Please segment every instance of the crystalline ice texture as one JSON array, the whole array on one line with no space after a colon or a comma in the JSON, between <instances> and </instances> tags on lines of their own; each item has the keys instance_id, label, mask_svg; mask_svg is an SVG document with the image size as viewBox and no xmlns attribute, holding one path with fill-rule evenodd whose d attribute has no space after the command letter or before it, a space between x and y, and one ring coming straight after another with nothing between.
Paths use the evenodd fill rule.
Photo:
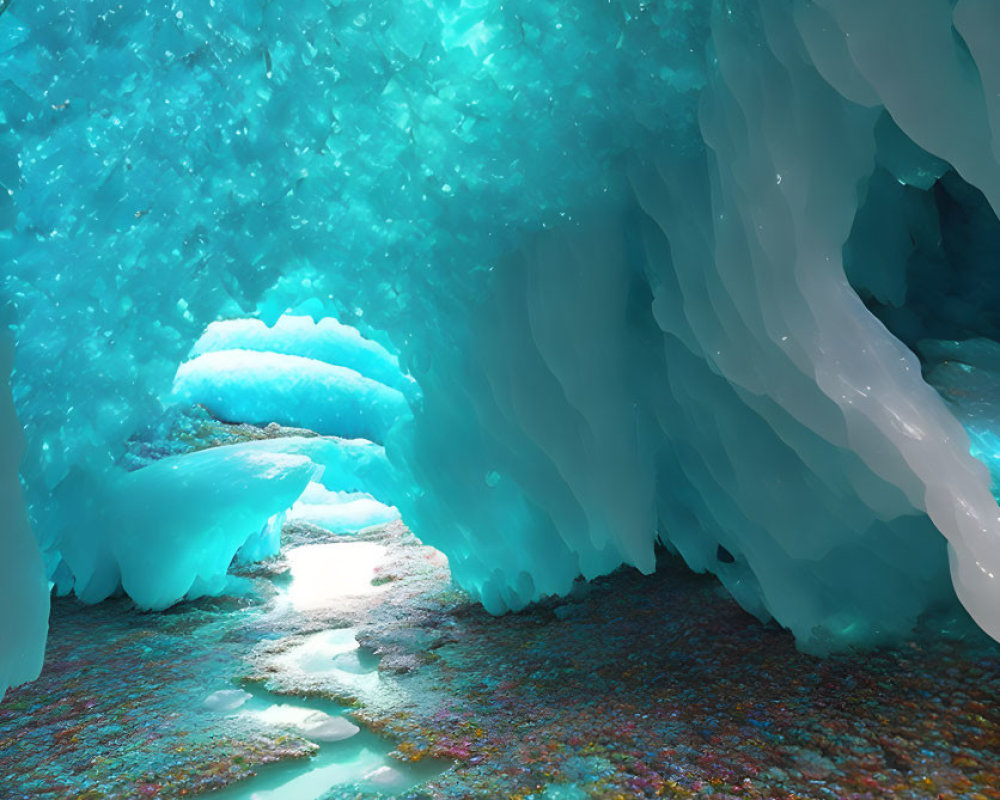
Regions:
<instances>
[{"instance_id":1,"label":"crystalline ice texture","mask_svg":"<svg viewBox=\"0 0 1000 800\"><path fill-rule=\"evenodd\" d=\"M415 383L401 372L397 358L376 342L363 338L357 329L343 324L332 318L322 318L316 323L310 317L294 316L281 316L271 328L258 319L239 319L211 323L195 344L191 353L192 358L211 352L230 350L262 351L303 357L350 369L368 378L406 393L415 392Z\"/></svg>"},{"instance_id":2,"label":"crystalline ice texture","mask_svg":"<svg viewBox=\"0 0 1000 800\"><path fill-rule=\"evenodd\" d=\"M710 39L714 58L700 102L700 130L706 148L651 147L630 157L625 200L540 235L496 266L489 299L477 308L459 358L430 372L415 369L425 400L411 439L400 444L425 495L402 515L449 555L456 576L495 612L567 590L578 571L589 578L625 562L650 571L657 539L679 552L694 569L714 571L744 608L789 627L803 646L815 652L902 636L922 611L948 601L948 563L957 594L983 628L1000 637L1000 516L986 470L969 453L969 437L936 392L922 380L918 359L864 306L845 276L843 254L868 183L880 169L923 191L949 168L982 191L994 212L1000 205L1000 152L988 122L1000 115L1000 98L978 83L996 59L983 31L1000 31L995 4L972 2L866 3L729 4L713 15ZM902 303L907 288L885 226L852 253L854 278L889 303ZM899 216L898 195L868 196Z\"/></svg>"},{"instance_id":3,"label":"crystalline ice texture","mask_svg":"<svg viewBox=\"0 0 1000 800\"><path fill-rule=\"evenodd\" d=\"M309 486L290 511L287 518L293 522L304 522L324 528L335 533L349 533L359 531L365 528L383 524L399 519L398 510L377 501L366 493L330 492L317 482Z\"/></svg>"},{"instance_id":4,"label":"crystalline ice texture","mask_svg":"<svg viewBox=\"0 0 1000 800\"><path fill-rule=\"evenodd\" d=\"M304 456L264 453L241 444L166 458L135 472L121 473L107 483L90 519L82 519L63 543L63 554L75 578L74 592L86 602L95 602L113 593L119 584L140 608L161 609L172 605L195 589L195 594L216 593L222 588L229 565L238 550L299 497L320 469Z\"/></svg>"},{"instance_id":5,"label":"crystalline ice texture","mask_svg":"<svg viewBox=\"0 0 1000 800\"><path fill-rule=\"evenodd\" d=\"M13 347L9 337L3 335L0 339L0 464L0 505L3 509L3 521L0 530L0 647L0 701L8 687L36 677L41 667L48 626L48 592L42 560L26 519L18 474L23 434L12 403L7 379L13 358Z\"/></svg>"},{"instance_id":6,"label":"crystalline ice texture","mask_svg":"<svg viewBox=\"0 0 1000 800\"><path fill-rule=\"evenodd\" d=\"M397 390L364 376L352 369L300 356L244 350L226 350L203 354L181 365L175 381L174 392L178 399L203 405L213 415L225 421L265 424L271 422L309 429L324 434L383 442L390 428L408 409L404 396Z\"/></svg>"},{"instance_id":7,"label":"crystalline ice texture","mask_svg":"<svg viewBox=\"0 0 1000 800\"><path fill-rule=\"evenodd\" d=\"M158 412L175 370L208 322L256 313L272 324L285 313L352 320L366 336L381 330L421 389L408 420L403 396L368 364L349 378L288 330L270 335L264 373L232 373L216 412L315 424L337 434L385 439L385 452L330 450L331 462L381 473L382 489L326 485L329 490L365 490L396 506L418 535L447 552L458 580L498 613L627 563L650 571L656 541L678 551L694 569L713 571L746 609L776 619L815 652L903 636L921 612L957 595L984 629L1000 638L1000 508L956 412L922 379L917 340L987 336L976 324L960 337L924 331L937 275L954 276L959 257L978 261L991 299L989 252L960 248L959 223L932 215L979 192L976 220L1000 210L1000 5L990 0L809 0L594 5L520 0L438 8L392 0L358 10L319 2L227 3L115 7L24 4L0 16L0 232L17 349L12 389L28 447L21 467L29 511L50 577L63 586L66 563L112 545L103 533L62 541L90 498L100 497L125 439ZM207 351L192 360L226 369L259 345ZM939 304L975 321L994 312L966 296ZM923 305L912 306L914 250L933 254L920 265ZM356 390L387 414L374 419L349 403ZM191 372L192 385L211 403L209 384ZM338 400L328 410L312 384Z\"/></svg>"}]
</instances>

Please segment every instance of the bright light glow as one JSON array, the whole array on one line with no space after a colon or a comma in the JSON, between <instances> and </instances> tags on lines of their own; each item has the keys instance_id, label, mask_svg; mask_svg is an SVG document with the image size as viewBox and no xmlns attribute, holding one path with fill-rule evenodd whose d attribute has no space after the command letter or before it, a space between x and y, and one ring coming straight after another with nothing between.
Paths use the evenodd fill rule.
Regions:
<instances>
[{"instance_id":1,"label":"bright light glow","mask_svg":"<svg viewBox=\"0 0 1000 800\"><path fill-rule=\"evenodd\" d=\"M340 543L307 545L290 550L285 554L290 566L292 581L286 596L295 611L308 611L327 607L339 598L374 594L382 591L384 587L371 585L376 569L385 557L386 550L384 546L368 542Z\"/></svg>"}]
</instances>

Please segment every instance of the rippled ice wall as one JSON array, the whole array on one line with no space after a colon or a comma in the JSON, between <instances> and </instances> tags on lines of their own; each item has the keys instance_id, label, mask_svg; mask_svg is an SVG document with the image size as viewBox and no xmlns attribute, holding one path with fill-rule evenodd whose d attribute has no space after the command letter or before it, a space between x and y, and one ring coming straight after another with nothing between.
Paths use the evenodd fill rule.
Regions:
<instances>
[{"instance_id":1,"label":"rippled ice wall","mask_svg":"<svg viewBox=\"0 0 1000 800\"><path fill-rule=\"evenodd\" d=\"M216 2L13 6L0 20L0 106L8 129L0 162L0 223L18 349L13 390L29 446L23 469L34 529L53 573L76 484L106 474L131 430L155 413L178 364L206 321L257 311L269 322L287 309L350 318L367 331L384 330L424 392L412 424L390 436L388 451L413 480L400 511L423 538L448 552L459 580L493 610L510 609L626 562L650 570L658 538L681 552L693 567L715 571L744 607L789 626L803 645L818 651L900 634L925 609L949 597L948 562L959 596L984 628L1000 636L995 583L1000 513L961 425L921 376L920 363L863 303L845 275L844 248L850 238L851 282L891 303L906 302L905 254L886 249L877 229L897 211L892 193L874 194L877 175L923 191L955 175L1000 209L998 10L989 0L761 0L755 3L615 3L584 9L573 3ZM854 225L864 203L883 209L867 239Z\"/></svg>"},{"instance_id":2,"label":"rippled ice wall","mask_svg":"<svg viewBox=\"0 0 1000 800\"><path fill-rule=\"evenodd\" d=\"M949 540L955 589L982 626L998 634L995 584L998 519L985 468L968 455L968 438L936 393L922 381L919 362L865 307L845 277L842 252L873 175L889 170L899 183L927 186L949 165L989 197L997 165L975 56L984 30L1000 31L991 5L958 4L953 20L969 44L953 34L950 3L880 4L880 10L840 2L828 5L764 3L754 10L716 9L710 47L716 59L699 102L699 127L707 148L696 153L669 146L631 159L624 202L617 216L606 211L540 237L498 271L496 297L477 320L465 370L438 386L422 377L428 414L440 422L418 429L416 450L427 466L423 482L443 484L436 494L462 522L448 536L459 574L472 573L488 607L514 607L533 595L565 590L577 568L592 576L622 561L652 569L654 531L699 568L712 569L749 610L776 617L813 650L896 635L946 594L944 545L933 525ZM482 471L462 473L463 492L448 494L435 467L447 445L429 439L447 418L470 420L466 436L483 450ZM887 282L906 261L875 240L865 256L854 251L854 271ZM520 548L506 548L504 530L533 530ZM493 520L493 550L481 545L483 519ZM455 399L448 385L478 387Z\"/></svg>"}]
</instances>

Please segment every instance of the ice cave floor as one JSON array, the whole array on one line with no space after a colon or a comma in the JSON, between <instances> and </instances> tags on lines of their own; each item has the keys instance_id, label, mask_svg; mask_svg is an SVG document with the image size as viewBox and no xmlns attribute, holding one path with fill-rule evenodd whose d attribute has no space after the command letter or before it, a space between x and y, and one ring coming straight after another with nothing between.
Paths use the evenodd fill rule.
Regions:
<instances>
[{"instance_id":1,"label":"ice cave floor","mask_svg":"<svg viewBox=\"0 0 1000 800\"><path fill-rule=\"evenodd\" d=\"M351 536L331 537L307 526L287 526L282 554L236 580L230 596L184 603L165 613L139 613L124 599L87 607L66 598L55 602L46 668L40 680L10 692L0 709L0 796L6 800L78 800L201 797L217 800L335 800L346 798L691 798L1000 798L1000 650L961 615L929 621L913 640L896 649L818 659L798 653L790 634L749 617L721 592L713 578L691 574L665 554L657 574L645 577L627 569L521 613L492 618L451 586L445 559L395 523Z\"/></svg>"}]
</instances>

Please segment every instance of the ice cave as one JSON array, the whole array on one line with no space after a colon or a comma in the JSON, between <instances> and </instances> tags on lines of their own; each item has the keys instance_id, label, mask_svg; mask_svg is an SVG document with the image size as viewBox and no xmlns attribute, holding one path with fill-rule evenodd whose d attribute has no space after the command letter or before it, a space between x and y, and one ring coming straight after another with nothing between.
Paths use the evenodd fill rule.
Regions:
<instances>
[{"instance_id":1,"label":"ice cave","mask_svg":"<svg viewBox=\"0 0 1000 800\"><path fill-rule=\"evenodd\" d=\"M1000 0L149 0L0 0L0 436L0 800L375 800L703 798L1000 800Z\"/></svg>"}]
</instances>

